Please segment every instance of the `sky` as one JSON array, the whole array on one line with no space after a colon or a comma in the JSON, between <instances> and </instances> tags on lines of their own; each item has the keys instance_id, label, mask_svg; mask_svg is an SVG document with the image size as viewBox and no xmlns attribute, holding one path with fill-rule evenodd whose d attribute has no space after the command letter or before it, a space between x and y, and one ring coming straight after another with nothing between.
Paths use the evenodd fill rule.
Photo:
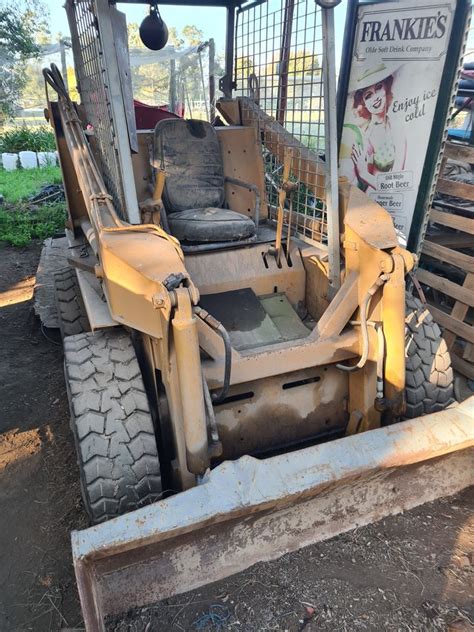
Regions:
<instances>
[{"instance_id":1,"label":"sky","mask_svg":"<svg viewBox=\"0 0 474 632\"><path fill-rule=\"evenodd\" d=\"M174 26L179 32L185 25L194 25L203 31L205 40L213 37L216 43L217 51L223 54L225 39L225 8L205 8L165 6L159 10L164 20L169 27ZM69 36L69 29L66 14L61 0L44 0L50 12L50 28L53 36L60 31L63 36ZM335 10L336 54L336 65L339 66L340 53L341 51L347 0L343 1ZM148 12L147 5L136 5L126 4L119 1L117 7L126 14L128 22L140 23Z\"/></svg>"}]
</instances>

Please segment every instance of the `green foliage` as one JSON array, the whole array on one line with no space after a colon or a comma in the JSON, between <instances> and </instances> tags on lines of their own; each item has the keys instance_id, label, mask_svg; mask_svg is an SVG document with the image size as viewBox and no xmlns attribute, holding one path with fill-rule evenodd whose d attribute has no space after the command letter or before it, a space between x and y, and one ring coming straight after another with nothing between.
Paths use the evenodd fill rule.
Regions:
<instances>
[{"instance_id":1,"label":"green foliage","mask_svg":"<svg viewBox=\"0 0 474 632\"><path fill-rule=\"evenodd\" d=\"M169 33L168 44L168 45L172 45L176 48L180 48L184 45L185 41L179 36L177 28L174 26L168 26Z\"/></svg>"},{"instance_id":2,"label":"green foliage","mask_svg":"<svg viewBox=\"0 0 474 632\"><path fill-rule=\"evenodd\" d=\"M311 52L304 49L300 49L295 51L291 51L289 56L288 71L288 75L320 74L321 71L319 61L317 54ZM280 71L280 62L279 58L275 58L271 63L266 66L266 75L278 75Z\"/></svg>"},{"instance_id":3,"label":"green foliage","mask_svg":"<svg viewBox=\"0 0 474 632\"><path fill-rule=\"evenodd\" d=\"M32 17L35 12L32 2L24 3L22 7L18 2L12 2L7 0L3 0L0 4L0 40L4 48L7 44L12 47L12 52L24 57L33 56L39 52L39 48L32 37L30 29L32 25Z\"/></svg>"},{"instance_id":4,"label":"green foliage","mask_svg":"<svg viewBox=\"0 0 474 632\"><path fill-rule=\"evenodd\" d=\"M248 56L241 56L236 59L235 65L235 69L237 77L243 77L247 79L249 75L254 73L255 70L252 58Z\"/></svg>"},{"instance_id":5,"label":"green foliage","mask_svg":"<svg viewBox=\"0 0 474 632\"><path fill-rule=\"evenodd\" d=\"M325 205L322 200L315 197L313 190L312 190L290 173L290 181L299 183L296 191L292 194L293 208L295 212L314 217L320 217ZM283 183L282 178L283 166L279 164L279 168L276 168L278 164L275 158L268 154L265 161L265 170L267 174L267 192L269 204L274 207L278 207L279 190L281 189ZM286 207L289 208L289 198L287 195Z\"/></svg>"},{"instance_id":6,"label":"green foliage","mask_svg":"<svg viewBox=\"0 0 474 632\"><path fill-rule=\"evenodd\" d=\"M25 125L18 128L13 128L0 134L0 153L5 152L16 153L27 150L36 151L54 151L56 148L54 134L51 130L46 127L34 127L30 128Z\"/></svg>"},{"instance_id":7,"label":"green foliage","mask_svg":"<svg viewBox=\"0 0 474 632\"><path fill-rule=\"evenodd\" d=\"M44 83L44 79L42 73L42 68L45 63L40 60L29 60L24 69L25 82L21 92L19 105L24 109L29 108L35 108L42 109L46 107L46 95Z\"/></svg>"},{"instance_id":8,"label":"green foliage","mask_svg":"<svg viewBox=\"0 0 474 632\"><path fill-rule=\"evenodd\" d=\"M143 43L141 40L139 32L139 27L138 23L132 22L127 23L128 40L128 44L129 48L141 48L141 49L145 48Z\"/></svg>"},{"instance_id":9,"label":"green foliage","mask_svg":"<svg viewBox=\"0 0 474 632\"><path fill-rule=\"evenodd\" d=\"M63 229L66 217L65 204L63 202L54 204L38 206L37 209L32 208L25 204L17 206L13 209L0 210L0 241L4 241L18 247L23 247L29 244L32 239L45 239Z\"/></svg>"},{"instance_id":10,"label":"green foliage","mask_svg":"<svg viewBox=\"0 0 474 632\"><path fill-rule=\"evenodd\" d=\"M0 191L5 197L5 206L0 208L0 241L5 241L15 246L22 247L26 245L33 239L44 239L64 229L66 211L64 202L55 202L50 204L36 205L24 199L39 192L42 186L50 184L58 184L62 182L61 171L59 167L48 167L40 169L8 171L0 170Z\"/></svg>"},{"instance_id":11,"label":"green foliage","mask_svg":"<svg viewBox=\"0 0 474 632\"><path fill-rule=\"evenodd\" d=\"M0 170L0 193L4 196L6 203L13 203L17 202L23 198L33 195L39 191L41 187L47 184L59 184L62 182L61 171L59 167L44 167L46 168L10 171Z\"/></svg>"},{"instance_id":12,"label":"green foliage","mask_svg":"<svg viewBox=\"0 0 474 632\"><path fill-rule=\"evenodd\" d=\"M204 35L202 30L194 25L185 25L182 30L182 35L187 45L196 46L203 42Z\"/></svg>"},{"instance_id":13,"label":"green foliage","mask_svg":"<svg viewBox=\"0 0 474 632\"><path fill-rule=\"evenodd\" d=\"M45 30L45 19L48 14L46 7L40 0L0 0L0 127L4 124L5 120L12 115L26 81L26 63L27 59L37 56L41 50L35 40L36 35Z\"/></svg>"}]
</instances>

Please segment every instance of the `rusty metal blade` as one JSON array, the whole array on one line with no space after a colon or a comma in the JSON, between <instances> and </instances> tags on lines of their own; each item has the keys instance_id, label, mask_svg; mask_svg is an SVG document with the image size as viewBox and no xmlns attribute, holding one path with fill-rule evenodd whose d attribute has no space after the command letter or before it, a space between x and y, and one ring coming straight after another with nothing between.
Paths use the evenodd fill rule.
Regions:
<instances>
[{"instance_id":1,"label":"rusty metal blade","mask_svg":"<svg viewBox=\"0 0 474 632\"><path fill-rule=\"evenodd\" d=\"M224 463L208 474L197 487L100 525L72 533L73 558L86 627L90 632L104 630L104 617L175 595L234 574L258 562L274 559L286 553L444 496L456 493L474 482L474 396L460 406L424 417L261 461L250 457Z\"/></svg>"}]
</instances>

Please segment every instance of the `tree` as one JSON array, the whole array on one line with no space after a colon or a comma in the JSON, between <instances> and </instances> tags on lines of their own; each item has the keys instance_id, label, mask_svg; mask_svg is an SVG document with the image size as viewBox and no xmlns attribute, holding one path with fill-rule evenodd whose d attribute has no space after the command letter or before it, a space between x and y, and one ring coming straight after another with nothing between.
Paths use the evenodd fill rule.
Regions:
<instances>
[{"instance_id":1,"label":"tree","mask_svg":"<svg viewBox=\"0 0 474 632\"><path fill-rule=\"evenodd\" d=\"M172 26L168 28L169 32L168 45L172 45L176 48L180 48L184 45L184 41L179 35L176 27Z\"/></svg>"},{"instance_id":2,"label":"tree","mask_svg":"<svg viewBox=\"0 0 474 632\"><path fill-rule=\"evenodd\" d=\"M47 10L40 0L0 0L0 127L4 124L5 120L13 114L23 87L27 79L26 68L26 61L31 58L39 57L40 48L35 39L36 35L47 30L46 23Z\"/></svg>"},{"instance_id":3,"label":"tree","mask_svg":"<svg viewBox=\"0 0 474 632\"><path fill-rule=\"evenodd\" d=\"M21 91L21 95L19 95L21 108L42 108L46 107L44 80L42 73L42 63L38 60L30 60L26 65L24 71L24 84Z\"/></svg>"},{"instance_id":4,"label":"tree","mask_svg":"<svg viewBox=\"0 0 474 632\"><path fill-rule=\"evenodd\" d=\"M185 25L182 30L182 34L185 40L185 43L190 46L196 46L203 42L203 31L198 28L194 25Z\"/></svg>"},{"instance_id":5,"label":"tree","mask_svg":"<svg viewBox=\"0 0 474 632\"><path fill-rule=\"evenodd\" d=\"M139 34L139 26L136 22L131 22L127 24L128 38L128 44L129 48L145 48Z\"/></svg>"},{"instance_id":6,"label":"tree","mask_svg":"<svg viewBox=\"0 0 474 632\"><path fill-rule=\"evenodd\" d=\"M131 65L131 73L134 97L150 104L156 103L161 104L167 103L168 97L168 80L169 69L168 65L160 62L149 64ZM128 32L128 43L131 54L133 57L133 49L146 50L144 45L141 40L139 33L139 26L136 22L127 24ZM170 29L170 35L173 36L177 31Z\"/></svg>"},{"instance_id":7,"label":"tree","mask_svg":"<svg viewBox=\"0 0 474 632\"><path fill-rule=\"evenodd\" d=\"M302 49L290 52L288 66L288 75L320 74L320 69L319 60L317 54ZM267 75L278 75L280 72L280 63L279 56L275 56L273 60L267 65L265 71Z\"/></svg>"},{"instance_id":8,"label":"tree","mask_svg":"<svg viewBox=\"0 0 474 632\"><path fill-rule=\"evenodd\" d=\"M131 71L134 96L138 99L148 103L167 104L169 99L170 62L170 60L131 66ZM184 91L190 100L202 100L203 94L199 62L197 53L193 53L179 59L176 64L180 95ZM179 34L175 26L169 27L169 33L168 44L178 49L188 46L197 46L203 42L203 32L194 25L186 25ZM128 43L130 49L145 49L139 35L139 25L135 23L127 24L128 32Z\"/></svg>"},{"instance_id":9,"label":"tree","mask_svg":"<svg viewBox=\"0 0 474 632\"><path fill-rule=\"evenodd\" d=\"M236 59L235 68L236 74L239 79L244 80L245 86L249 75L253 74L255 71L253 60L250 56L241 56Z\"/></svg>"}]
</instances>

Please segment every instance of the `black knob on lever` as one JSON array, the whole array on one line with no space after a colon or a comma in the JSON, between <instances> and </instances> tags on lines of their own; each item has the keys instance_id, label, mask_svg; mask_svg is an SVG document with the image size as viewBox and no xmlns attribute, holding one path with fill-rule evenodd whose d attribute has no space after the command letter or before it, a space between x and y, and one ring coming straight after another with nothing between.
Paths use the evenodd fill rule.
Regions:
<instances>
[{"instance_id":1,"label":"black knob on lever","mask_svg":"<svg viewBox=\"0 0 474 632\"><path fill-rule=\"evenodd\" d=\"M140 26L139 31L140 37L144 45L151 50L157 51L162 49L167 43L169 34L168 29L159 12L157 2L155 1L150 4L150 11L149 15L145 17Z\"/></svg>"}]
</instances>

